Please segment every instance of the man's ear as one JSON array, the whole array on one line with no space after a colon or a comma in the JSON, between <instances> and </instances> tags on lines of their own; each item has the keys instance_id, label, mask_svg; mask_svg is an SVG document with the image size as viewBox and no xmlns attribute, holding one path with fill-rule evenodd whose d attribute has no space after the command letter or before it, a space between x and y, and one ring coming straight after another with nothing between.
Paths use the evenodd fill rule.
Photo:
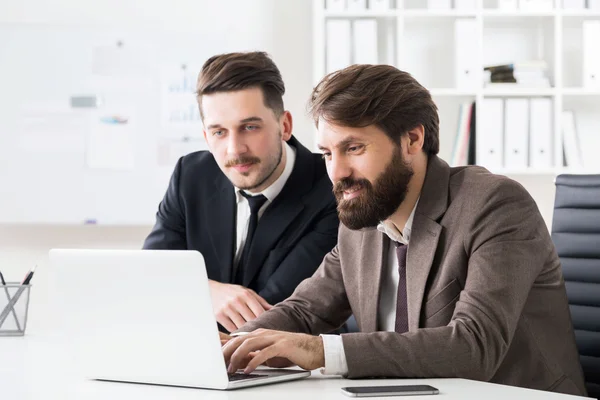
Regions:
<instances>
[{"instance_id":1,"label":"man's ear","mask_svg":"<svg viewBox=\"0 0 600 400\"><path fill-rule=\"evenodd\" d=\"M284 112L280 118L280 122L282 138L284 141L288 141L291 138L293 129L293 119L291 113L288 111L284 111Z\"/></svg>"},{"instance_id":2,"label":"man's ear","mask_svg":"<svg viewBox=\"0 0 600 400\"><path fill-rule=\"evenodd\" d=\"M407 132L408 140L407 152L410 154L415 154L421 151L423 147L424 143L424 138L425 130L424 126L421 124L416 127L412 129Z\"/></svg>"}]
</instances>

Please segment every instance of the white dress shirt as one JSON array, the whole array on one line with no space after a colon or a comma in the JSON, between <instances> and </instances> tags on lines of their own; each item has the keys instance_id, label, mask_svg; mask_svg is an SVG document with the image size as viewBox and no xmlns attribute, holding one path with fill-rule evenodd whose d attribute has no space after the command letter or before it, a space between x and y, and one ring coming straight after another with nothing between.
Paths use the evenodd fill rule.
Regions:
<instances>
[{"instance_id":1,"label":"white dress shirt","mask_svg":"<svg viewBox=\"0 0 600 400\"><path fill-rule=\"evenodd\" d=\"M379 331L395 331L395 327L397 296L399 278L398 263L395 246L389 246L387 261L384 265L382 273L378 313ZM338 335L320 335L323 339L325 362L325 366L322 370L322 374L333 375L347 375L348 371L348 367L343 345L342 337ZM401 234L393 223L388 220L382 222L377 226L377 230L387 235L391 240L408 245L410 238L414 216L418 201L417 201L408 219Z\"/></svg>"},{"instance_id":2,"label":"white dress shirt","mask_svg":"<svg viewBox=\"0 0 600 400\"><path fill-rule=\"evenodd\" d=\"M266 209L280 193L291 174L292 173L296 157L296 149L284 142L283 150L286 155L286 160L283 172L275 182L267 188L260 192L256 193L252 193L244 191L250 195L257 195L261 194L265 196L266 200L259 210L258 215L259 221ZM236 250L234 260L234 265L237 266L247 235L250 215L251 213L249 204L246 198L240 194L241 189L234 187L236 198L237 207L236 224Z\"/></svg>"}]
</instances>

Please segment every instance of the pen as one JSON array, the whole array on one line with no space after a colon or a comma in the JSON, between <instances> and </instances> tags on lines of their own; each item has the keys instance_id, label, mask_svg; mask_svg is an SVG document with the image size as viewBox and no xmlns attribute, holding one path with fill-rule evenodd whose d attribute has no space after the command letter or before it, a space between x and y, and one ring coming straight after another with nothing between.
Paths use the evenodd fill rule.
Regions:
<instances>
[{"instance_id":1,"label":"pen","mask_svg":"<svg viewBox=\"0 0 600 400\"><path fill-rule=\"evenodd\" d=\"M29 272L24 279L21 285L29 285L30 282L32 278L36 268L37 268L37 265L33 267L31 271L29 271Z\"/></svg>"},{"instance_id":2,"label":"pen","mask_svg":"<svg viewBox=\"0 0 600 400\"><path fill-rule=\"evenodd\" d=\"M24 286L29 285L34 273L37 266L37 264L25 277L19 288L12 299L8 303L0 315L0 327L1 327L11 311L12 309L14 312L14 306L17 302L24 291L26 287Z\"/></svg>"},{"instance_id":3,"label":"pen","mask_svg":"<svg viewBox=\"0 0 600 400\"><path fill-rule=\"evenodd\" d=\"M6 286L6 282L3 275L1 271L0 272L0 282L2 283L8 301L10 302L11 300L10 294L7 287ZM20 331L21 329L20 322L19 324L18 318L14 309L13 307L12 309L12 313L18 330Z\"/></svg>"}]
</instances>

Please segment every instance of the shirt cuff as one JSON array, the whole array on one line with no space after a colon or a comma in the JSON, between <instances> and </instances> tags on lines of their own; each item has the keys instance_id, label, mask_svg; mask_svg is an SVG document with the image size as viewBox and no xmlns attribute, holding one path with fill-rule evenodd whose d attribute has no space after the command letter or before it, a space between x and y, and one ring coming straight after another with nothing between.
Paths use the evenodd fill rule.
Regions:
<instances>
[{"instance_id":1,"label":"shirt cuff","mask_svg":"<svg viewBox=\"0 0 600 400\"><path fill-rule=\"evenodd\" d=\"M321 373L325 375L340 375L344 376L348 374L348 367L343 344L342 337L339 335L320 335L323 341L325 363L325 367L321 369Z\"/></svg>"}]
</instances>

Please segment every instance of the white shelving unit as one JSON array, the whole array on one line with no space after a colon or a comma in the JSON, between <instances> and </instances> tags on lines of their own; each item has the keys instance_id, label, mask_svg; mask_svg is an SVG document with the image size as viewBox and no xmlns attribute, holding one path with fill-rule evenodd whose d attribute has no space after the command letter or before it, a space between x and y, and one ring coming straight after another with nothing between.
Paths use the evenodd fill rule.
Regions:
<instances>
[{"instance_id":1,"label":"white shelving unit","mask_svg":"<svg viewBox=\"0 0 600 400\"><path fill-rule=\"evenodd\" d=\"M375 19L378 26L378 63L392 64L402 70L409 72L430 91L439 108L440 118L441 157L450 161L458 124L460 104L470 100L476 103L478 140L486 140L482 134L481 111L485 98L550 98L553 104L552 137L552 164L549 168L535 169L506 165L493 171L509 175L551 175L561 173L600 173L600 157L595 156L600 146L600 87L592 88L583 87L582 23L587 20L600 20L600 10L565 10L558 8L563 1L556 0L553 9L534 11L516 9L508 11L497 9L497 0L477 0L475 9L427 9L427 0L402 0L390 1L392 8L385 10L326 10L326 0L313 0L313 18L314 42L313 73L315 85L327 72L327 52L326 23L330 20L351 20ZM546 60L551 87L537 88L503 86L485 87L483 83L483 67L535 59ZM454 29L457 18L474 20L478 30L473 40L478 51L474 55L477 61L476 77L478 84L465 88L456 86ZM576 117L577 129L584 167L572 168L564 166L562 128L562 110L573 110Z\"/></svg>"}]
</instances>

